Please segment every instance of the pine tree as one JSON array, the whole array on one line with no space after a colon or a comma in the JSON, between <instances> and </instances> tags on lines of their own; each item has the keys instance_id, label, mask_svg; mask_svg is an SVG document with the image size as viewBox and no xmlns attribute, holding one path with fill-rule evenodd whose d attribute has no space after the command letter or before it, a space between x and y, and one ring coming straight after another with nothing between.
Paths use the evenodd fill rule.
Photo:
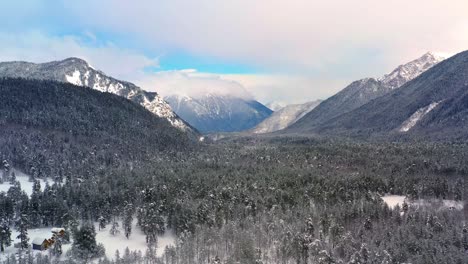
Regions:
<instances>
[{"instance_id":1,"label":"pine tree","mask_svg":"<svg viewBox=\"0 0 468 264\"><path fill-rule=\"evenodd\" d=\"M0 182L2 182L8 180L10 177L10 165L7 160L3 160L2 165L2 174L0 178Z\"/></svg>"},{"instance_id":2,"label":"pine tree","mask_svg":"<svg viewBox=\"0 0 468 264\"><path fill-rule=\"evenodd\" d=\"M20 239L20 245L21 249L27 249L29 246L28 228L29 224L28 217L26 213L22 213L16 223L16 229L19 233L19 236L18 234L17 239Z\"/></svg>"},{"instance_id":3,"label":"pine tree","mask_svg":"<svg viewBox=\"0 0 468 264\"><path fill-rule=\"evenodd\" d=\"M99 230L107 228L106 227L106 218L105 220L104 216L101 215L98 219L99 225Z\"/></svg>"},{"instance_id":4,"label":"pine tree","mask_svg":"<svg viewBox=\"0 0 468 264\"><path fill-rule=\"evenodd\" d=\"M57 236L56 236L54 245L52 250L52 254L55 256L59 256L62 255L63 252L62 249L63 242L61 237Z\"/></svg>"},{"instance_id":5,"label":"pine tree","mask_svg":"<svg viewBox=\"0 0 468 264\"><path fill-rule=\"evenodd\" d=\"M13 185L16 181L16 175L15 171L12 171L10 178L10 184Z\"/></svg>"},{"instance_id":6,"label":"pine tree","mask_svg":"<svg viewBox=\"0 0 468 264\"><path fill-rule=\"evenodd\" d=\"M123 218L123 228L127 239L130 237L132 230L133 215L134 213L133 205L129 203L125 206L124 211Z\"/></svg>"},{"instance_id":7,"label":"pine tree","mask_svg":"<svg viewBox=\"0 0 468 264\"><path fill-rule=\"evenodd\" d=\"M74 233L74 238L72 246L72 255L78 258L86 261L90 259L102 256L104 252L102 245L97 245L96 240L96 233L93 224L85 224L79 229Z\"/></svg>"},{"instance_id":8,"label":"pine tree","mask_svg":"<svg viewBox=\"0 0 468 264\"><path fill-rule=\"evenodd\" d=\"M109 232L110 232L110 234L114 236L120 233L119 226L118 222L116 221L115 216L113 219L111 228Z\"/></svg>"},{"instance_id":9,"label":"pine tree","mask_svg":"<svg viewBox=\"0 0 468 264\"><path fill-rule=\"evenodd\" d=\"M0 218L0 248L1 252L4 252L5 248L11 246L11 241L12 243L11 236L11 231L7 220L2 218L1 220Z\"/></svg>"},{"instance_id":10,"label":"pine tree","mask_svg":"<svg viewBox=\"0 0 468 264\"><path fill-rule=\"evenodd\" d=\"M41 185L39 180L35 180L33 186L33 190L30 201L30 211L29 209L30 215L29 217L30 221L30 226L33 227L40 227L42 221L41 220L41 214L40 210L41 204Z\"/></svg>"}]
</instances>

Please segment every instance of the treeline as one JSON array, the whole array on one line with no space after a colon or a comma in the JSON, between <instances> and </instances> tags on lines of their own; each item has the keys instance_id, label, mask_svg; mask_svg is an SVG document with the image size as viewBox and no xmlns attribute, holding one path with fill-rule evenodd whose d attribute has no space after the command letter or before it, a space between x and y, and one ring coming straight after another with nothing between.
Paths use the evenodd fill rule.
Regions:
<instances>
[{"instance_id":1,"label":"treeline","mask_svg":"<svg viewBox=\"0 0 468 264\"><path fill-rule=\"evenodd\" d=\"M151 253L134 262L167 263L407 263L465 263L467 246L466 210L459 211L441 208L417 207L407 204L401 208L389 209L379 197L387 193L407 196L416 199L451 199L464 202L467 190L464 183L468 166L465 161L466 145L425 143L409 144L309 141L305 144L292 141L287 143L280 141L250 144L233 142L203 146L198 149L173 158L155 159L135 167L105 165L82 178L86 165L73 164L76 174L71 174L63 182L58 180L49 186L36 187L31 198L14 188L0 197L0 203L7 218L13 225L21 215L27 215L29 228L54 225L63 226L70 230L82 223L97 222L101 225L113 227L116 220L121 219L125 225L120 229L130 237L132 232L124 223L135 216L139 227L146 234L149 250L158 245L157 236L169 228L177 234L178 239L175 246L167 249L163 258L157 258ZM10 167L17 167L13 161Z\"/></svg>"}]
</instances>

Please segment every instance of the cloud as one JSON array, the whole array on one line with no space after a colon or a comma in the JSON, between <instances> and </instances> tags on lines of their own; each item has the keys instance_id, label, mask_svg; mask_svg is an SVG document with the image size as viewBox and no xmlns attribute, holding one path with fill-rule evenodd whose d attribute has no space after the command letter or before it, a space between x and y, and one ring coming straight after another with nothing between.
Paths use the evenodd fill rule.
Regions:
<instances>
[{"instance_id":1,"label":"cloud","mask_svg":"<svg viewBox=\"0 0 468 264\"><path fill-rule=\"evenodd\" d=\"M124 0L84 0L78 1L56 0L27 0L23 1L5 1L0 4L0 23L7 25L0 30L0 60L24 60L42 62L73 56L81 57L87 60L96 68L118 78L139 83L146 89L154 90L170 88L167 92L194 93L205 90L226 91L230 88L234 94L244 90L262 102L281 101L296 103L328 97L352 81L365 77L380 76L428 51L451 53L459 52L468 48L468 18L466 14L468 4L467 0L453 0L448 3L438 0L402 0L386 1L364 0L347 1L333 0L254 0L219 1L215 0L142 0L131 2ZM178 52L198 58L209 58L227 65L245 65L262 73L227 75L214 75L195 71L151 73L147 69L157 69L160 61L147 54L178 54Z\"/></svg>"},{"instance_id":2,"label":"cloud","mask_svg":"<svg viewBox=\"0 0 468 264\"><path fill-rule=\"evenodd\" d=\"M251 64L268 70L284 72L314 72L320 74L334 70L342 65L352 65L351 73L355 74L360 71L361 75L374 74L375 66L384 67L388 70L399 62L409 60L429 50L434 51L456 52L466 49L468 42L466 34L468 2L464 0L453 0L448 3L438 0L404 0L386 1L364 0L349 1L293 0L289 1L275 0L243 0L233 1L199 0L190 1L182 0L160 1L144 0L129 4L127 0L106 0L100 1L85 0L81 1L66 1L65 8L80 20L83 26L98 30L130 32L154 48L171 50L179 49L202 56L210 56L231 61ZM350 74L339 68L335 74Z\"/></svg>"},{"instance_id":3,"label":"cloud","mask_svg":"<svg viewBox=\"0 0 468 264\"><path fill-rule=\"evenodd\" d=\"M266 74L226 74L221 77L228 80L233 80L241 84L249 93L254 94L256 99L265 104L274 103L272 102L284 104L303 103L318 99L325 99L345 87L349 82L345 79L340 79L336 78L332 79L300 75Z\"/></svg>"},{"instance_id":4,"label":"cloud","mask_svg":"<svg viewBox=\"0 0 468 264\"><path fill-rule=\"evenodd\" d=\"M188 70L170 71L163 71L155 73L149 73L141 79L135 82L147 90L158 92L164 96L177 95L198 98L207 94L220 95L228 95L247 99L251 99L253 98L252 94L247 91L243 85L236 81L223 78L219 75L199 72L193 69L186 69Z\"/></svg>"},{"instance_id":5,"label":"cloud","mask_svg":"<svg viewBox=\"0 0 468 264\"><path fill-rule=\"evenodd\" d=\"M157 67L158 63L157 59L152 59L147 57L136 51L120 48L111 43L107 43L102 45L87 44L82 38L69 35L60 37L47 35L37 31L23 33L0 33L0 61L9 61L20 60L40 63L55 60L61 60L68 57L79 57L84 59L96 68L101 69L108 74L121 79L132 79L145 74L143 70L147 67Z\"/></svg>"}]
</instances>

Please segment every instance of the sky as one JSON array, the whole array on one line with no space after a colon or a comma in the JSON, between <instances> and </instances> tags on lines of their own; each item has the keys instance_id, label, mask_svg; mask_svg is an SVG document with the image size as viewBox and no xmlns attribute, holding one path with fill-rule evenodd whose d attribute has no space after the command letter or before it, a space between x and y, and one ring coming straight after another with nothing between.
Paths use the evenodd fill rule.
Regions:
<instances>
[{"instance_id":1,"label":"sky","mask_svg":"<svg viewBox=\"0 0 468 264\"><path fill-rule=\"evenodd\" d=\"M60 0L26 0L16 1L0 0L0 61L22 60L36 62L59 60L72 56L84 58L94 67L114 77L136 83L145 89L163 94L182 93L189 95L217 92L252 97L263 103L278 102L283 104L298 103L329 97L353 81L365 77L379 77L401 64L414 59L429 51L450 55L468 49L468 0L411 0L378 1L374 0L235 0L82 0L78 1Z\"/></svg>"}]
</instances>

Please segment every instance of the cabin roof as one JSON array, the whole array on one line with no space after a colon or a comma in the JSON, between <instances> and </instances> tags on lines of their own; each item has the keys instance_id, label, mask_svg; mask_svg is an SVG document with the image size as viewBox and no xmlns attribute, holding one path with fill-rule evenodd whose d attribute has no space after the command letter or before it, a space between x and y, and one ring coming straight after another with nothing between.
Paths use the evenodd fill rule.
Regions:
<instances>
[{"instance_id":1,"label":"cabin roof","mask_svg":"<svg viewBox=\"0 0 468 264\"><path fill-rule=\"evenodd\" d=\"M42 245L45 240L47 240L47 238L41 237L37 237L32 240L32 244L41 245Z\"/></svg>"},{"instance_id":2,"label":"cabin roof","mask_svg":"<svg viewBox=\"0 0 468 264\"><path fill-rule=\"evenodd\" d=\"M60 228L56 227L54 228L53 229L52 227L51 232L56 233L58 233L64 231L66 230L64 228Z\"/></svg>"}]
</instances>

